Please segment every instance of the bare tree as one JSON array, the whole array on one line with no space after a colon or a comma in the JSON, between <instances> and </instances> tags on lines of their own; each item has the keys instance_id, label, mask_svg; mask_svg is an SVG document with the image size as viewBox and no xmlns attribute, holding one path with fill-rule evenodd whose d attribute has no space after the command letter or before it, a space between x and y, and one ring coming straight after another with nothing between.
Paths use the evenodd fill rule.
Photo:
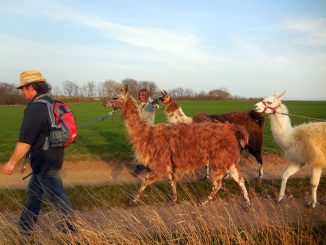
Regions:
<instances>
[{"instance_id":1,"label":"bare tree","mask_svg":"<svg viewBox=\"0 0 326 245\"><path fill-rule=\"evenodd\" d=\"M73 88L72 95L76 97L79 95L80 90L79 86L75 83L73 83Z\"/></svg>"},{"instance_id":2,"label":"bare tree","mask_svg":"<svg viewBox=\"0 0 326 245\"><path fill-rule=\"evenodd\" d=\"M185 97L189 99L193 98L195 93L194 92L192 89L185 89L184 94Z\"/></svg>"},{"instance_id":3,"label":"bare tree","mask_svg":"<svg viewBox=\"0 0 326 245\"><path fill-rule=\"evenodd\" d=\"M20 90L17 90L15 85L6 83L0 83L0 104L20 104L25 102L24 98L19 91Z\"/></svg>"},{"instance_id":4,"label":"bare tree","mask_svg":"<svg viewBox=\"0 0 326 245\"><path fill-rule=\"evenodd\" d=\"M181 87L178 88L169 90L169 94L173 97L179 99L183 97L184 95L184 89Z\"/></svg>"},{"instance_id":5,"label":"bare tree","mask_svg":"<svg viewBox=\"0 0 326 245\"><path fill-rule=\"evenodd\" d=\"M51 94L55 96L57 96L61 95L61 91L59 87L57 86L52 86Z\"/></svg>"},{"instance_id":6,"label":"bare tree","mask_svg":"<svg viewBox=\"0 0 326 245\"><path fill-rule=\"evenodd\" d=\"M231 94L228 92L226 88L222 88L218 89L212 90L208 92L208 96L216 99L222 100L231 98Z\"/></svg>"},{"instance_id":7,"label":"bare tree","mask_svg":"<svg viewBox=\"0 0 326 245\"><path fill-rule=\"evenodd\" d=\"M105 88L105 82L101 83L100 82L97 86L97 91L98 97L103 98L107 96L106 91L104 88Z\"/></svg>"},{"instance_id":8,"label":"bare tree","mask_svg":"<svg viewBox=\"0 0 326 245\"><path fill-rule=\"evenodd\" d=\"M107 80L103 83L97 84L93 81L88 82L88 83L81 87L80 87L75 83L71 81L67 81L63 82L62 93L67 96L71 97L76 96L76 97L80 96L88 99L92 99L97 96L101 97L110 96L114 96L119 93L124 87L124 85L128 85L129 89L129 93L136 98L138 97L138 93L140 89L144 88L148 89L152 98L156 98L161 95L158 90L158 86L152 81L142 81L138 82L137 80L131 78L127 78L119 82L112 80ZM189 100L193 99L197 100L206 99L216 99L220 100L229 99L238 99L242 97L237 96L233 96L228 92L226 88L213 89L208 92L205 91L195 92L191 89L185 89L181 87L176 88L168 90L169 95L177 99ZM52 91L54 95L59 95L60 90L56 88Z\"/></svg>"},{"instance_id":9,"label":"bare tree","mask_svg":"<svg viewBox=\"0 0 326 245\"><path fill-rule=\"evenodd\" d=\"M72 96L74 92L74 88L76 84L74 82L70 81L64 81L62 85L63 85L63 91L64 95L71 97Z\"/></svg>"},{"instance_id":10,"label":"bare tree","mask_svg":"<svg viewBox=\"0 0 326 245\"><path fill-rule=\"evenodd\" d=\"M138 92L140 89L139 83L134 79L126 78L128 79L125 79L121 82L123 86L126 85L128 85L129 89L129 95L130 93L133 97L137 98L138 96Z\"/></svg>"},{"instance_id":11,"label":"bare tree","mask_svg":"<svg viewBox=\"0 0 326 245\"><path fill-rule=\"evenodd\" d=\"M206 92L202 90L202 91L199 92L195 94L195 98L198 99L207 99L207 93Z\"/></svg>"},{"instance_id":12,"label":"bare tree","mask_svg":"<svg viewBox=\"0 0 326 245\"><path fill-rule=\"evenodd\" d=\"M85 87L86 92L85 90L85 92L87 97L90 98L90 99L95 97L95 91L96 85L94 81L91 81L87 83Z\"/></svg>"},{"instance_id":13,"label":"bare tree","mask_svg":"<svg viewBox=\"0 0 326 245\"><path fill-rule=\"evenodd\" d=\"M83 86L79 88L79 96L83 97L87 97L88 93L88 91L87 84L83 85Z\"/></svg>"},{"instance_id":14,"label":"bare tree","mask_svg":"<svg viewBox=\"0 0 326 245\"><path fill-rule=\"evenodd\" d=\"M103 97L110 96L110 97L115 96L119 93L120 93L123 88L122 84L114 80L108 80L103 83L100 84L98 90L99 97Z\"/></svg>"},{"instance_id":15,"label":"bare tree","mask_svg":"<svg viewBox=\"0 0 326 245\"><path fill-rule=\"evenodd\" d=\"M141 89L146 88L149 92L149 93L151 96L158 93L158 88L156 84L152 81L141 81L139 84L139 89Z\"/></svg>"}]
</instances>

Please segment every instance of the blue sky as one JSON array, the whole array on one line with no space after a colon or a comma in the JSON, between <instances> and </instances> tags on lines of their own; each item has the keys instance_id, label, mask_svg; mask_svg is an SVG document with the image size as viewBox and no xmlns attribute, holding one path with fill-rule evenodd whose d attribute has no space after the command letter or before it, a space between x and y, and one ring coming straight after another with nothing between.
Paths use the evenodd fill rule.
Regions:
<instances>
[{"instance_id":1,"label":"blue sky","mask_svg":"<svg viewBox=\"0 0 326 245\"><path fill-rule=\"evenodd\" d=\"M286 90L286 99L326 99L326 1L308 0L276 0L272 1L236 0L225 1L213 0L126 0L88 1L82 0L32 1L0 0L0 82L18 83L20 72L29 69L39 69L55 87L67 79L81 85L91 81L99 83L109 79L120 81L126 78L133 78L139 81L154 81L160 88L166 90L179 87L190 88L197 92L221 88L225 88L233 95L249 97L264 97L273 94L275 90Z\"/></svg>"}]
</instances>

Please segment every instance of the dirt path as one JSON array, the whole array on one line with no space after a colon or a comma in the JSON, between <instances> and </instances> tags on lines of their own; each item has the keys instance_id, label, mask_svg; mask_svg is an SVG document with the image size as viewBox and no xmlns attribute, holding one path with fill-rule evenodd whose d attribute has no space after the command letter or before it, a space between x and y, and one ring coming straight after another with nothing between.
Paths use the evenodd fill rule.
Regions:
<instances>
[{"instance_id":1,"label":"dirt path","mask_svg":"<svg viewBox=\"0 0 326 245\"><path fill-rule=\"evenodd\" d=\"M139 182L142 176L139 178L132 176L134 166L132 162L128 162L112 161L108 162L100 160L87 160L83 161L66 161L62 170L62 174L63 180L66 186L75 185L90 185L114 183L133 182ZM281 178L283 172L287 166L287 160L283 157L276 155L264 155L264 179L277 179ZM22 181L22 177L26 175L31 171L28 168L23 175L19 173L19 167L14 174L10 176L1 175L0 182L0 188L25 188L28 182L28 179ZM250 178L257 177L259 166L253 157L249 156L247 157L243 157L240 163L242 173L245 178ZM310 176L310 166L306 165L293 176L296 177L301 177ZM323 175L325 175L326 171L324 170Z\"/></svg>"}]
</instances>

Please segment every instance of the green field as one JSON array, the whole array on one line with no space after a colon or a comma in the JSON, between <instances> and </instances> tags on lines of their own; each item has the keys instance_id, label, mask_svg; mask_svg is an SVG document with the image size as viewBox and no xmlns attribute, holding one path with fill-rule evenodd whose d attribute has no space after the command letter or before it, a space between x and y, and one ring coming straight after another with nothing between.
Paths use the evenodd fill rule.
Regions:
<instances>
[{"instance_id":1,"label":"green field","mask_svg":"<svg viewBox=\"0 0 326 245\"><path fill-rule=\"evenodd\" d=\"M79 130L79 137L76 142L67 148L65 158L71 160L95 158L106 160L117 159L131 160L133 157L131 147L128 143L126 132L120 116L120 112L116 112L114 116L110 118ZM13 106L0 106L1 119L0 124L0 150L1 148L0 162L2 163L8 160L18 138L19 129L23 114L24 105L15 105ZM187 115L191 116L197 113L202 112L213 114L235 111L244 111L252 108L256 101L182 101L180 104ZM317 118L326 119L326 102L312 101L286 101L285 103L288 107L290 113L300 115ZM111 110L104 107L99 103L79 103L69 105L73 110L77 119L77 124L81 125L98 118ZM267 122L265 129L264 153L280 153L280 150L273 140L271 133L268 116L266 116ZM156 123L166 122L165 113L163 109L158 109L156 115ZM292 118L293 126L308 121L307 119Z\"/></svg>"}]
</instances>

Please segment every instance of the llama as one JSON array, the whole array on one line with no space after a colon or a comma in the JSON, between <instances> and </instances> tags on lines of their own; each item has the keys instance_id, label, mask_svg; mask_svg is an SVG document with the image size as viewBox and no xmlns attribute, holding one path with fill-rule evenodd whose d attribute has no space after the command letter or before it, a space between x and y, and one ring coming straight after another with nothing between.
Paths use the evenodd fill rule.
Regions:
<instances>
[{"instance_id":1,"label":"llama","mask_svg":"<svg viewBox=\"0 0 326 245\"><path fill-rule=\"evenodd\" d=\"M229 122L234 124L243 126L247 130L249 134L249 143L245 148L255 157L256 161L260 164L259 173L260 180L263 176L263 161L262 156L263 134L263 129L265 125L265 119L262 113L258 113L254 110L239 112L232 112L223 114L215 115L209 115L202 113L198 114L193 117L186 116L179 104L175 100L169 96L166 91L162 91L160 99L165 107L166 115L167 113L168 122L173 124L180 123L189 123L214 122L218 122L222 123ZM207 165L206 172L206 177L208 177L209 169Z\"/></svg>"},{"instance_id":2,"label":"llama","mask_svg":"<svg viewBox=\"0 0 326 245\"><path fill-rule=\"evenodd\" d=\"M311 183L312 200L311 206L315 209L317 202L317 190L322 172L322 169L326 167L326 122L318 122L302 124L298 126L292 127L288 113L287 107L282 103L281 99L285 92L285 90L282 94L276 93L272 96L265 99L255 105L256 111L269 114L270 118L271 128L274 139L278 145L282 148L286 156L289 161L289 165L283 174L279 196L278 200L279 202L283 200L287 181L289 177L296 173L300 168L306 164L311 164L312 172L310 183Z\"/></svg>"},{"instance_id":3,"label":"llama","mask_svg":"<svg viewBox=\"0 0 326 245\"><path fill-rule=\"evenodd\" d=\"M248 195L238 164L240 153L239 145L244 146L248 141L248 134L242 127L230 124L205 123L201 124L177 124L179 125L166 124L146 125L141 119L138 112L135 100L128 94L126 89L125 94L120 94L115 98L108 98L104 100L104 105L116 109L122 109L122 119L124 120L130 141L137 159L147 165L149 172L131 203L132 204L137 203L146 187L161 178L167 175L172 191L172 201L176 202L177 198L176 185L177 178L185 173L193 171L205 165L202 163L209 163L211 167L210 176L213 186L212 190L206 199L202 201L199 205L203 205L212 201L221 186L222 178L227 171L240 187L247 205L251 205Z\"/></svg>"}]
</instances>

